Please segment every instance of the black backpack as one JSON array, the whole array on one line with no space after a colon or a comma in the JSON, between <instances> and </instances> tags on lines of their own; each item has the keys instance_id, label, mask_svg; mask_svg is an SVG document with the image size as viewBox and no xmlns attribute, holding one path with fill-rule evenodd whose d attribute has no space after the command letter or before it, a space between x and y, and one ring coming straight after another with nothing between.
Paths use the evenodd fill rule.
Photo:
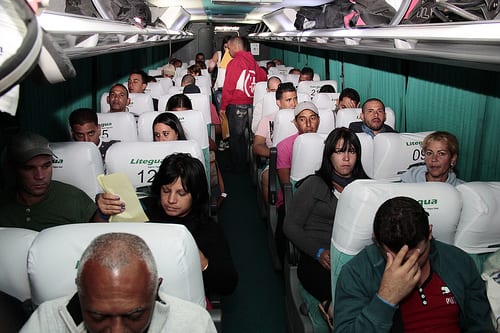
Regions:
<instances>
[{"instance_id":1,"label":"black backpack","mask_svg":"<svg viewBox=\"0 0 500 333\"><path fill-rule=\"evenodd\" d=\"M416 3L411 12L407 13L402 23L408 23L412 24L417 23L458 22L463 21L475 21L490 20L498 18L499 14L499 7L498 0L449 0L445 1L427 0L413 0L412 3Z\"/></svg>"},{"instance_id":2,"label":"black backpack","mask_svg":"<svg viewBox=\"0 0 500 333\"><path fill-rule=\"evenodd\" d=\"M298 30L317 29L339 28L344 27L344 17L350 13L353 9L353 3L348 0L334 0L333 2L318 6L306 6L302 7L297 11L296 18L294 25Z\"/></svg>"},{"instance_id":3,"label":"black backpack","mask_svg":"<svg viewBox=\"0 0 500 333\"><path fill-rule=\"evenodd\" d=\"M138 24L144 27L152 23L151 13L150 9L146 4L144 0L66 0L66 12L79 15L109 19L125 22L132 24Z\"/></svg>"}]
</instances>

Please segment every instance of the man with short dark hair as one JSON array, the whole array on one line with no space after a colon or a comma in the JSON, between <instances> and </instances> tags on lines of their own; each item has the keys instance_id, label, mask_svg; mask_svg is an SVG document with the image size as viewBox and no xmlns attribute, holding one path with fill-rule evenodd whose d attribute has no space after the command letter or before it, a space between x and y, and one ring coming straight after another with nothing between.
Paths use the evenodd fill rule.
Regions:
<instances>
[{"instance_id":1,"label":"man with short dark hair","mask_svg":"<svg viewBox=\"0 0 500 333\"><path fill-rule=\"evenodd\" d=\"M358 92L354 89L352 88L344 88L341 92L339 96L337 106L337 110L341 109L350 108L358 108L360 103L360 96Z\"/></svg>"},{"instance_id":2,"label":"man with short dark hair","mask_svg":"<svg viewBox=\"0 0 500 333\"><path fill-rule=\"evenodd\" d=\"M88 142L94 143L99 149L103 161L105 160L105 156L107 151L111 145L120 141L116 140L104 141L100 139L101 133L101 126L98 122L97 114L94 110L86 108L82 108L75 110L70 114L69 121L73 138L75 141Z\"/></svg>"},{"instance_id":3,"label":"man with short dark hair","mask_svg":"<svg viewBox=\"0 0 500 333\"><path fill-rule=\"evenodd\" d=\"M263 96L262 95L262 99L254 103L255 105L253 112L252 122L251 127L253 133L255 133L260 120L261 120L263 112ZM279 77L275 76L270 76L272 77L268 78L266 88L266 92L276 92L278 88L278 87L281 83L281 79Z\"/></svg>"},{"instance_id":4,"label":"man with short dark hair","mask_svg":"<svg viewBox=\"0 0 500 333\"><path fill-rule=\"evenodd\" d=\"M460 249L433 239L427 213L416 200L405 197L397 197L388 200L382 204L375 215L373 229L374 243L359 253L342 267L335 290L334 317L335 332L493 332L489 314L489 307L484 284L471 257Z\"/></svg>"},{"instance_id":5,"label":"man with short dark hair","mask_svg":"<svg viewBox=\"0 0 500 333\"><path fill-rule=\"evenodd\" d=\"M159 277L155 260L147 244L138 236L125 233L108 233L96 237L85 250L78 264L76 281L77 293L72 295L45 302L40 305L22 329L22 333L49 332L53 333L80 332L127 332L182 333L186 332L201 333L215 333L216 329L207 311L198 305L160 292L159 287L162 281Z\"/></svg>"},{"instance_id":6,"label":"man with short dark hair","mask_svg":"<svg viewBox=\"0 0 500 333\"><path fill-rule=\"evenodd\" d=\"M110 108L109 112L124 112L128 111L128 106L130 103L129 93L126 87L123 84L117 83L110 88L107 99L107 103L109 104Z\"/></svg>"},{"instance_id":7,"label":"man with short dark hair","mask_svg":"<svg viewBox=\"0 0 500 333\"><path fill-rule=\"evenodd\" d=\"M149 81L149 77L144 71L140 70L133 70L129 76L128 81L128 89L130 93L145 93L146 88ZM154 98L152 98L153 101L154 111L158 111L158 99Z\"/></svg>"},{"instance_id":8,"label":"man with short dark hair","mask_svg":"<svg viewBox=\"0 0 500 333\"><path fill-rule=\"evenodd\" d=\"M388 132L395 132L393 128L385 124L386 116L386 112L384 103L379 99L375 98L371 98L363 103L360 118L363 121L357 122L353 122L349 125L349 129L350 129L357 133L366 133L373 138L379 133Z\"/></svg>"},{"instance_id":9,"label":"man with short dark hair","mask_svg":"<svg viewBox=\"0 0 500 333\"><path fill-rule=\"evenodd\" d=\"M308 67L305 67L300 71L299 82L304 81L312 81L314 77L314 72L312 68Z\"/></svg>"},{"instance_id":10,"label":"man with short dark hair","mask_svg":"<svg viewBox=\"0 0 500 333\"><path fill-rule=\"evenodd\" d=\"M86 222L100 220L97 213L97 208L93 200L83 191L71 185L52 180L53 153L46 138L34 133L25 131L14 136L6 151L7 173L15 177L15 184L0 196L0 226L24 228L39 231L46 228L65 224Z\"/></svg>"}]
</instances>

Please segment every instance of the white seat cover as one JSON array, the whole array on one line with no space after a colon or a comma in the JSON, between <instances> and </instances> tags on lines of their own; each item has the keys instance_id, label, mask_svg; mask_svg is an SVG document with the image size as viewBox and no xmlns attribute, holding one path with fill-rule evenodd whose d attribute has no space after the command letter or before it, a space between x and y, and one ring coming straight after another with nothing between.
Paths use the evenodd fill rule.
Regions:
<instances>
[{"instance_id":1,"label":"white seat cover","mask_svg":"<svg viewBox=\"0 0 500 333\"><path fill-rule=\"evenodd\" d=\"M297 93L297 97L298 103L304 102L307 101L311 101L310 96L308 94L300 92L301 93Z\"/></svg>"},{"instance_id":2,"label":"white seat cover","mask_svg":"<svg viewBox=\"0 0 500 333\"><path fill-rule=\"evenodd\" d=\"M320 133L325 134L329 134L335 127L335 117L333 111L330 109L324 109L318 108L320 119L320 123L317 132Z\"/></svg>"},{"instance_id":3,"label":"white seat cover","mask_svg":"<svg viewBox=\"0 0 500 333\"><path fill-rule=\"evenodd\" d=\"M195 93L191 94L186 94L191 101L193 109L194 110L201 112L206 125L211 124L211 118L210 103L211 105L210 97L208 94L198 93Z\"/></svg>"},{"instance_id":4,"label":"white seat cover","mask_svg":"<svg viewBox=\"0 0 500 333\"><path fill-rule=\"evenodd\" d=\"M58 157L54 158L52 178L59 181L75 186L85 192L89 197L93 199L97 193L102 192L101 188L97 181L97 176L104 173L104 168L102 159L99 151L96 145L91 142L58 142L50 144L52 151Z\"/></svg>"},{"instance_id":5,"label":"white seat cover","mask_svg":"<svg viewBox=\"0 0 500 333\"><path fill-rule=\"evenodd\" d=\"M100 139L106 141L114 140L127 141L137 141L137 130L136 119L131 113L127 112L110 112L106 113L97 113L99 125L101 126L101 134Z\"/></svg>"},{"instance_id":6,"label":"white seat cover","mask_svg":"<svg viewBox=\"0 0 500 333\"><path fill-rule=\"evenodd\" d=\"M199 144L193 140L188 140L184 141L156 142L119 142L112 145L109 149L105 158L107 170L107 174L118 172L123 172L127 174L131 183L135 187L150 185L161 163L166 156L175 153L188 153L192 156L199 159L205 167L205 159Z\"/></svg>"},{"instance_id":7,"label":"white seat cover","mask_svg":"<svg viewBox=\"0 0 500 333\"><path fill-rule=\"evenodd\" d=\"M262 99L266 93L267 91L267 82L265 81L260 81L262 82L258 82L255 84L254 95L253 104L255 108L256 103Z\"/></svg>"},{"instance_id":8,"label":"white seat cover","mask_svg":"<svg viewBox=\"0 0 500 333\"><path fill-rule=\"evenodd\" d=\"M170 88L174 87L173 86L173 81L171 78L165 77L166 78L161 77L163 78L157 78L157 82L159 82L163 88L164 92L167 93L169 92Z\"/></svg>"},{"instance_id":9,"label":"white seat cover","mask_svg":"<svg viewBox=\"0 0 500 333\"><path fill-rule=\"evenodd\" d=\"M107 98L109 94L110 93L106 92L101 95L100 104L100 113L108 113L109 111L109 105L107 102Z\"/></svg>"},{"instance_id":10,"label":"white seat cover","mask_svg":"<svg viewBox=\"0 0 500 333\"><path fill-rule=\"evenodd\" d=\"M28 255L28 273L32 291L33 302L37 305L45 301L72 294L76 291L75 279L77 270L77 264L84 250L96 236L111 232L122 232L134 234L142 238L150 248L157 264L159 276L164 279L159 289L168 294L205 306L204 290L197 247L193 238L187 229L182 225L154 223L83 223L66 225L46 229L39 233L33 242Z\"/></svg>"},{"instance_id":11,"label":"white seat cover","mask_svg":"<svg viewBox=\"0 0 500 333\"><path fill-rule=\"evenodd\" d=\"M277 111L274 123L273 142L272 146L275 147L279 142L288 137L296 133L297 133L297 129L293 122L294 116L294 109L283 109L278 112Z\"/></svg>"},{"instance_id":12,"label":"white seat cover","mask_svg":"<svg viewBox=\"0 0 500 333\"><path fill-rule=\"evenodd\" d=\"M312 100L316 94L318 94L322 86L327 84L332 85L335 89L335 91L339 91L337 89L337 83L335 80L313 81L303 81L299 82L298 86L297 91L301 93L305 93L309 95L310 99Z\"/></svg>"},{"instance_id":13,"label":"white seat cover","mask_svg":"<svg viewBox=\"0 0 500 333\"><path fill-rule=\"evenodd\" d=\"M394 179L398 179L402 173L406 171L410 165L424 161L424 156L422 152L421 144L423 140L430 132L419 132L415 133L381 133L375 136L373 140L374 147L373 160L373 178L378 179L390 178Z\"/></svg>"},{"instance_id":14,"label":"white seat cover","mask_svg":"<svg viewBox=\"0 0 500 333\"><path fill-rule=\"evenodd\" d=\"M344 127L349 128L350 122L357 122L361 121L360 116L361 112L362 112L361 108L344 108L346 109L341 109L337 111L336 122L336 127ZM385 124L395 129L395 116L394 111L390 107L386 107L386 119Z\"/></svg>"},{"instance_id":15,"label":"white seat cover","mask_svg":"<svg viewBox=\"0 0 500 333\"><path fill-rule=\"evenodd\" d=\"M368 177L373 178L373 161L374 149L373 140L368 134L364 133L356 133L360 141L361 145L361 160L363 168Z\"/></svg>"},{"instance_id":16,"label":"white seat cover","mask_svg":"<svg viewBox=\"0 0 500 333\"><path fill-rule=\"evenodd\" d=\"M205 76L201 75L199 76L195 76L196 85L200 88L201 93L208 96L211 95L211 79L209 76Z\"/></svg>"},{"instance_id":17,"label":"white seat cover","mask_svg":"<svg viewBox=\"0 0 500 333\"><path fill-rule=\"evenodd\" d=\"M0 228L0 290L22 301L32 298L29 284L27 267L28 251L38 232L31 230L19 228Z\"/></svg>"},{"instance_id":18,"label":"white seat cover","mask_svg":"<svg viewBox=\"0 0 500 333\"><path fill-rule=\"evenodd\" d=\"M161 68L159 69L149 69L148 71L148 75L151 76L155 77L156 76L161 76L162 74L162 70Z\"/></svg>"},{"instance_id":19,"label":"white seat cover","mask_svg":"<svg viewBox=\"0 0 500 333\"><path fill-rule=\"evenodd\" d=\"M500 225L499 221L500 211L500 182L471 182L459 185L456 188L461 195L463 203L460 219L458 226L454 245L469 253L475 254L493 252L500 248Z\"/></svg>"},{"instance_id":20,"label":"white seat cover","mask_svg":"<svg viewBox=\"0 0 500 333\"><path fill-rule=\"evenodd\" d=\"M262 117L264 117L270 114L275 113L280 109L276 103L276 93L274 92L266 92L262 100Z\"/></svg>"},{"instance_id":21,"label":"white seat cover","mask_svg":"<svg viewBox=\"0 0 500 333\"><path fill-rule=\"evenodd\" d=\"M147 87L144 92L147 94L151 95L154 98L158 98L161 96L166 94L167 93L160 82L149 82L147 85Z\"/></svg>"},{"instance_id":22,"label":"white seat cover","mask_svg":"<svg viewBox=\"0 0 500 333\"><path fill-rule=\"evenodd\" d=\"M154 107L152 97L151 95L143 93L130 93L128 97L132 100L131 101L128 107L130 112L135 115L140 115L140 114L145 112L154 111Z\"/></svg>"},{"instance_id":23,"label":"white seat cover","mask_svg":"<svg viewBox=\"0 0 500 333\"><path fill-rule=\"evenodd\" d=\"M453 243L462 205L460 196L457 190L450 184L438 182L428 183L397 183L381 182L370 180L358 180L347 186L340 196L337 206L332 236L332 245L341 252L350 255L355 255L366 246L372 243L373 223L376 212L382 203L391 198L399 196L410 197L420 202L429 215L429 223L433 225L433 234L435 238L449 244Z\"/></svg>"},{"instance_id":24,"label":"white seat cover","mask_svg":"<svg viewBox=\"0 0 500 333\"><path fill-rule=\"evenodd\" d=\"M144 113L138 117L137 123L138 137L138 141L150 142L154 141L152 126L154 119L162 112L155 111Z\"/></svg>"},{"instance_id":25,"label":"white seat cover","mask_svg":"<svg viewBox=\"0 0 500 333\"><path fill-rule=\"evenodd\" d=\"M336 110L337 105L337 101L339 97L340 93L317 93L312 99L313 103L319 108L323 108L333 110L331 111Z\"/></svg>"},{"instance_id":26,"label":"white seat cover","mask_svg":"<svg viewBox=\"0 0 500 333\"><path fill-rule=\"evenodd\" d=\"M308 133L304 133L295 140L293 148L291 172L290 177L292 181L296 182L304 178L309 175L314 174L315 171L319 169L321 165L324 147L324 142L328 134Z\"/></svg>"},{"instance_id":27,"label":"white seat cover","mask_svg":"<svg viewBox=\"0 0 500 333\"><path fill-rule=\"evenodd\" d=\"M296 89L299 83L299 79L300 75L298 74L287 74L284 82L292 82Z\"/></svg>"}]
</instances>

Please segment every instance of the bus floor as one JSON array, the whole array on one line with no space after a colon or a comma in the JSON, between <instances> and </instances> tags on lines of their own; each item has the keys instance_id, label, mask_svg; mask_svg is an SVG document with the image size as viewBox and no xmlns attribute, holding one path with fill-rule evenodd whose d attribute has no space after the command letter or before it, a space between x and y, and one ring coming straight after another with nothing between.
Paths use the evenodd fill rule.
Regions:
<instances>
[{"instance_id":1,"label":"bus floor","mask_svg":"<svg viewBox=\"0 0 500 333\"><path fill-rule=\"evenodd\" d=\"M233 294L222 299L222 331L226 333L267 332L279 333L286 332L286 319L284 297L284 283L281 273L274 272L266 238L266 228L264 222L259 215L256 199L256 190L251 181L249 173L235 173L228 171L223 172L227 196L218 214L230 245L233 260L239 275L239 283Z\"/></svg>"}]
</instances>

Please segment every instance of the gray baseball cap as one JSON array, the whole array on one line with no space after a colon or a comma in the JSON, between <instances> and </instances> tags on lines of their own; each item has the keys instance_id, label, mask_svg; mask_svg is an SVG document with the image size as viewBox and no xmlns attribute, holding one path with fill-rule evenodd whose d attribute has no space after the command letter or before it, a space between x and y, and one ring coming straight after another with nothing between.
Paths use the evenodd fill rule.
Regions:
<instances>
[{"instance_id":1,"label":"gray baseball cap","mask_svg":"<svg viewBox=\"0 0 500 333\"><path fill-rule=\"evenodd\" d=\"M29 160L37 156L42 155L46 155L55 156L50 147L49 142L46 138L35 133L27 131L19 133L13 137L7 151L9 159L13 161L18 164L24 163Z\"/></svg>"},{"instance_id":2,"label":"gray baseball cap","mask_svg":"<svg viewBox=\"0 0 500 333\"><path fill-rule=\"evenodd\" d=\"M305 110L310 110L319 115L319 112L315 104L309 101L305 101L300 103L295 107L294 114L295 117Z\"/></svg>"}]
</instances>

